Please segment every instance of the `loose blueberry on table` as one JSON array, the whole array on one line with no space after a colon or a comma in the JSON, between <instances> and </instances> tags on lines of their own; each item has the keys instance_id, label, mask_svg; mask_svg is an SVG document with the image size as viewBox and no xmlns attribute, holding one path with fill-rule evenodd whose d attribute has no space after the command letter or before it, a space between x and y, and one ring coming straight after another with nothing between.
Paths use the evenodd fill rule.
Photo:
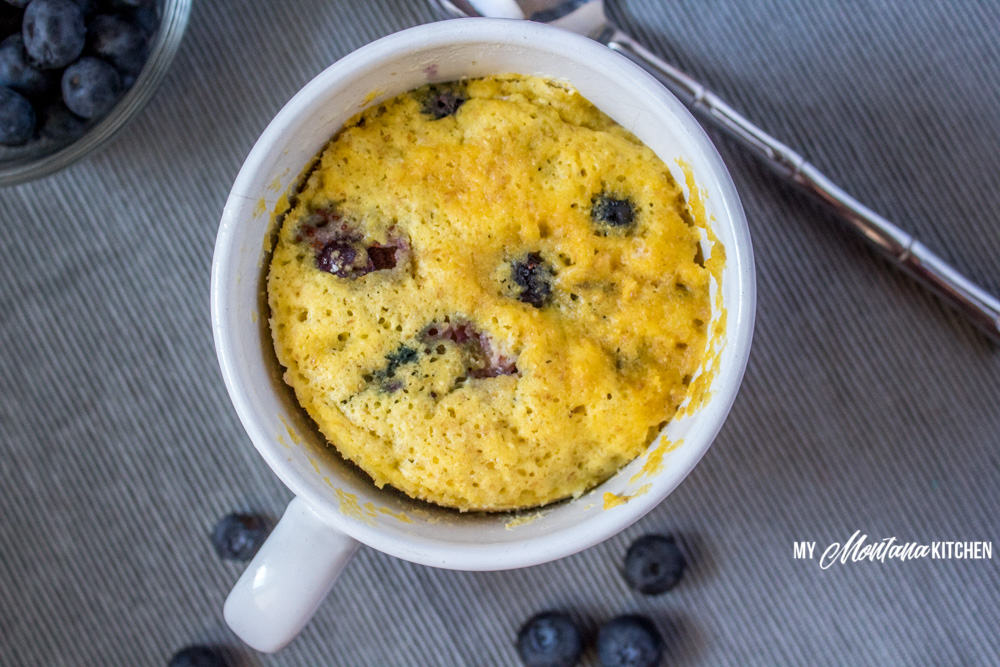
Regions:
<instances>
[{"instance_id":1,"label":"loose blueberry on table","mask_svg":"<svg viewBox=\"0 0 1000 667\"><path fill-rule=\"evenodd\" d=\"M559 612L544 612L533 617L526 622L519 631L517 639L517 651L525 667L573 667L579 658L583 647L581 633L573 621L567 614Z\"/></svg>"},{"instance_id":2,"label":"loose blueberry on table","mask_svg":"<svg viewBox=\"0 0 1000 667\"><path fill-rule=\"evenodd\" d=\"M156 0L3 0L0 4L0 86L14 92L0 97L0 144L10 146L33 145L35 141L67 142L83 134L88 125L106 116L124 93L134 82L147 59L150 41L159 24ZM25 101L33 111L25 112Z\"/></svg>"},{"instance_id":3,"label":"loose blueberry on table","mask_svg":"<svg viewBox=\"0 0 1000 667\"><path fill-rule=\"evenodd\" d=\"M677 544L673 535L646 535L637 539L628 549L624 564L624 577L631 588L648 595L656 595L667 591L675 587L682 577L687 563Z\"/></svg>"},{"instance_id":4,"label":"loose blueberry on table","mask_svg":"<svg viewBox=\"0 0 1000 667\"><path fill-rule=\"evenodd\" d=\"M223 656L216 650L206 646L187 646L176 653L171 657L168 667L227 667L227 662Z\"/></svg>"},{"instance_id":5,"label":"loose blueberry on table","mask_svg":"<svg viewBox=\"0 0 1000 667\"><path fill-rule=\"evenodd\" d=\"M268 522L262 517L257 515L240 513L232 513L223 517L215 526L211 535L212 543L219 557L226 560L246 561L251 559L268 535Z\"/></svg>"},{"instance_id":6,"label":"loose blueberry on table","mask_svg":"<svg viewBox=\"0 0 1000 667\"><path fill-rule=\"evenodd\" d=\"M663 641L658 631L647 618L636 615L625 615L612 619L600 628L597 639L597 652L602 667L653 667L659 664L663 649Z\"/></svg>"}]
</instances>

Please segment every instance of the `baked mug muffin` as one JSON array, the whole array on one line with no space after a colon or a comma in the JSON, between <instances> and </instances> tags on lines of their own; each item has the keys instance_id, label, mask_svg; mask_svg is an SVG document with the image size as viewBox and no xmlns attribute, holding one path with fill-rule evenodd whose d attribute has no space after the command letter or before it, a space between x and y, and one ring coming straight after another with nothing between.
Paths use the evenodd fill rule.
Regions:
<instances>
[{"instance_id":1,"label":"baked mug muffin","mask_svg":"<svg viewBox=\"0 0 1000 667\"><path fill-rule=\"evenodd\" d=\"M365 110L350 120L321 153L282 219L266 282L276 356L297 399L329 442L382 486L388 484L413 497L462 510L508 510L538 506L586 492L641 453L678 408L703 357L710 318L709 275L700 252L701 228L667 166L650 150L566 84L536 77L504 75L422 87Z\"/></svg>"}]
</instances>

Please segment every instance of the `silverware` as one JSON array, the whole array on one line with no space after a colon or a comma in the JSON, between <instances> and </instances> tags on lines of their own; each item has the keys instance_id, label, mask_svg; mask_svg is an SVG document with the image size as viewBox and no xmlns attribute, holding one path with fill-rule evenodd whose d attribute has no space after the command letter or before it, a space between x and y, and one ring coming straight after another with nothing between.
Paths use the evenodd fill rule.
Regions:
<instances>
[{"instance_id":1,"label":"silverware","mask_svg":"<svg viewBox=\"0 0 1000 667\"><path fill-rule=\"evenodd\" d=\"M1000 301L970 280L908 233L860 202L835 184L802 156L755 125L690 76L659 58L609 21L604 12L602 0L435 0L449 15L459 17L491 16L509 18L522 18L551 24L587 36L626 56L659 78L668 88L716 126L726 131L783 177L818 198L848 223L849 227L864 238L891 261L952 306L983 331L995 342L1000 343Z\"/></svg>"}]
</instances>

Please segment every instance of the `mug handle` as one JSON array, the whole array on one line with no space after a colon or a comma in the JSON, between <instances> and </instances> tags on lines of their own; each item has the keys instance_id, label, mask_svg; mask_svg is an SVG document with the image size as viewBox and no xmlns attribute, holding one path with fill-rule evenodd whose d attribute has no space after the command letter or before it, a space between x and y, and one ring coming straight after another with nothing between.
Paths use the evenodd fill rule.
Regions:
<instances>
[{"instance_id":1,"label":"mug handle","mask_svg":"<svg viewBox=\"0 0 1000 667\"><path fill-rule=\"evenodd\" d=\"M289 643L307 624L358 547L358 542L325 522L304 500L296 496L289 504L279 522L234 586L224 604L224 618L231 629L250 647L266 653L275 652Z\"/></svg>"}]
</instances>

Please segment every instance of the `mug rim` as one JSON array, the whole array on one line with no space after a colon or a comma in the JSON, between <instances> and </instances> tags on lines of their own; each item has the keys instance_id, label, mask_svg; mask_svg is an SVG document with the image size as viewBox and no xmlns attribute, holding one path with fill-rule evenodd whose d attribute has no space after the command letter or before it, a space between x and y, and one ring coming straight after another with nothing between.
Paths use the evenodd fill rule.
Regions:
<instances>
[{"instance_id":1,"label":"mug rim","mask_svg":"<svg viewBox=\"0 0 1000 667\"><path fill-rule=\"evenodd\" d=\"M713 144L689 111L660 82L625 57L592 40L558 28L522 20L471 18L449 20L412 27L371 42L332 64L301 88L279 111L261 134L239 171L224 208L214 249L211 280L211 313L214 342L227 391L247 434L269 467L294 494L301 497L334 528L384 553L421 564L459 570L492 570L516 568L548 562L588 548L625 529L660 503L684 480L712 444L730 410L741 383L749 353L755 314L756 290L752 248L745 216L733 180ZM705 160L715 182L710 190L714 201L717 196L735 240L735 247L726 247L726 264L733 266L739 289L738 304L727 304L727 346L734 346L730 363L721 367L713 385L714 395L696 416L710 424L697 448L685 443L683 455L671 463L672 475L658 474L650 491L611 511L599 512L576 526L509 543L457 544L413 534L391 534L375 525L350 521L338 511L333 497L320 494L288 464L278 445L257 418L236 372L240 361L229 341L225 315L230 300L223 286L223 276L228 275L240 223L253 205L247 196L248 186L286 133L328 89L355 75L355 70L404 55L442 46L489 42L562 51L593 68L598 66L617 70L629 79L622 85L652 96L668 107L668 114L691 136Z\"/></svg>"}]
</instances>

